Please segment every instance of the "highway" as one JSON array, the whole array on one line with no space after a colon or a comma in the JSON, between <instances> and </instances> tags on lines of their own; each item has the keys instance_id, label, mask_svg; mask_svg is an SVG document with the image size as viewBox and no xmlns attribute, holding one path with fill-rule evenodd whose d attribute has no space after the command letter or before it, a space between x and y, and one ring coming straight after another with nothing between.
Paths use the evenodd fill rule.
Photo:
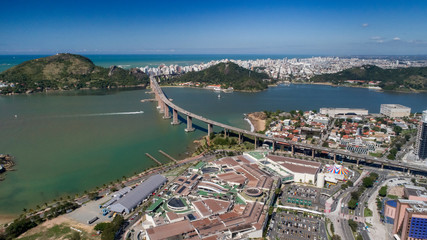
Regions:
<instances>
[{"instance_id":1,"label":"highway","mask_svg":"<svg viewBox=\"0 0 427 240\"><path fill-rule=\"evenodd\" d=\"M163 91L153 76L150 76L150 80L152 89L155 94L159 97L161 101L171 108L185 115L211 125L226 129L235 132L261 139L269 140L275 143L279 142L283 143L303 149L307 149L314 150L320 152L326 152L354 159L375 163L379 165L383 165L392 167L396 168L412 170L427 173L427 167L414 164L402 163L395 161L390 161L386 159L381 159L367 155L353 153L346 150L338 149L333 149L329 148L305 143L295 142L281 138L271 137L267 136L263 134L255 133L248 130L242 129L221 123L190 112L176 105L169 100L165 95Z\"/></svg>"}]
</instances>

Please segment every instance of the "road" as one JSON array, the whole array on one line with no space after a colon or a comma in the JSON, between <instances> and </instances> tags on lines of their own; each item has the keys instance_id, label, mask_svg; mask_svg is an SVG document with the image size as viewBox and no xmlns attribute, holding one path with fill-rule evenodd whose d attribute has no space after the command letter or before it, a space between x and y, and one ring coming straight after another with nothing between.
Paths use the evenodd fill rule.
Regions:
<instances>
[{"instance_id":1,"label":"road","mask_svg":"<svg viewBox=\"0 0 427 240\"><path fill-rule=\"evenodd\" d=\"M139 232L139 230L132 232L131 230L138 226L139 221L145 214L143 211L142 214L138 214L138 210L142 209L142 205L136 209L133 213L126 216L125 218L128 224L126 225L122 231L120 238L126 239L130 232L133 237L137 237ZM181 166L181 165L196 161L210 161L216 157L215 155L203 155L201 156L190 159L192 160L184 161L177 161L179 162L167 168L168 169L165 168L157 172L153 173L154 174L161 174L173 168L176 168ZM150 199L148 199L145 203L145 204L149 204L151 203ZM150 175L146 176L143 177L147 179Z\"/></svg>"},{"instance_id":2,"label":"road","mask_svg":"<svg viewBox=\"0 0 427 240\"><path fill-rule=\"evenodd\" d=\"M359 154L351 152L346 150L336 149L298 142L287 140L282 138L270 137L263 134L252 132L248 130L242 129L221 123L190 112L176 105L169 100L166 96L154 77L150 76L151 87L155 94L159 97L162 102L171 108L185 115L211 125L226 129L234 132L243 134L247 136L251 136L256 138L268 140L278 143L282 143L286 144L290 146L294 146L303 149L307 149L314 150L320 152L327 152L331 154L336 154L342 156L346 156L347 158L358 159L367 162L372 162L381 165L385 165L397 168L404 169L414 170L427 173L427 167L414 164L405 163L405 164L398 162L394 161L390 161L386 159L379 159L379 158L363 154Z\"/></svg>"}]
</instances>

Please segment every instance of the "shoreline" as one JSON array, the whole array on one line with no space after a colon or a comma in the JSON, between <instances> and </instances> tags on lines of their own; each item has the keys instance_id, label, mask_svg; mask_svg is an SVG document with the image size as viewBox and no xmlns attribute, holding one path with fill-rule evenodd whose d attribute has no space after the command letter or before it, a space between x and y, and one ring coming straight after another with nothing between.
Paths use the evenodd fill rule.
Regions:
<instances>
[{"instance_id":1,"label":"shoreline","mask_svg":"<svg viewBox=\"0 0 427 240\"><path fill-rule=\"evenodd\" d=\"M203 87L188 86L170 85L160 85L161 88L188 88L197 89L208 90L213 92L217 92L215 90ZM225 93L240 92L251 93L255 93L267 90L268 88L261 90L238 90L234 89L233 91L228 91L225 89L221 89L220 93ZM278 85L273 85L273 87L276 86Z\"/></svg>"},{"instance_id":2,"label":"shoreline","mask_svg":"<svg viewBox=\"0 0 427 240\"><path fill-rule=\"evenodd\" d=\"M13 93L15 92L5 94L1 93L0 92L0 96L6 96L23 95L44 94L64 93L65 92L91 91L104 90L133 90L131 89L139 90L148 89L148 84L144 85L139 85L119 86L115 87L99 88L89 88L69 89L51 89L40 91L32 91L28 92L28 91L20 93Z\"/></svg>"},{"instance_id":3,"label":"shoreline","mask_svg":"<svg viewBox=\"0 0 427 240\"><path fill-rule=\"evenodd\" d=\"M251 121L246 117L248 116L245 116L244 120L248 122L251 128L251 130L249 131L254 132L255 131L255 127Z\"/></svg>"},{"instance_id":4,"label":"shoreline","mask_svg":"<svg viewBox=\"0 0 427 240\"><path fill-rule=\"evenodd\" d=\"M73 199L69 199L68 201L77 202L81 199L86 198L84 197L88 195L83 193L86 191L91 192L94 190L100 193L103 191L112 187L116 187L120 189L119 185L123 183L132 182L136 180L134 179L139 179L144 177L147 175L153 174L162 171L162 167L168 167L169 164L177 164L170 160L169 162L165 163L160 166L157 165L152 167L147 168L138 173L132 175L128 177L123 182L123 180L119 183L115 183L111 186L109 182L105 182L106 187L100 187L97 191L95 186L95 188L84 189L78 193L78 196ZM185 164L190 162L202 156L202 154L197 155L193 156L198 145L195 141L190 142L190 144L183 150L182 154L184 158L179 160L178 158L177 161L180 164ZM22 214L22 212L16 213L6 213L8 212L2 213L0 211L0 225L13 222L16 219ZM48 201L49 204L55 202L51 201ZM42 206L42 201L38 205ZM57 217L63 216L62 214ZM65 202L65 196L63 196ZM30 209L30 207L27 208Z\"/></svg>"},{"instance_id":5,"label":"shoreline","mask_svg":"<svg viewBox=\"0 0 427 240\"><path fill-rule=\"evenodd\" d=\"M266 127L265 128L266 121L266 117L264 113L262 112L254 112L244 115L246 116L245 119L246 121L250 122L252 132L255 132L264 131ZM253 131L252 131L252 127L253 127Z\"/></svg>"},{"instance_id":6,"label":"shoreline","mask_svg":"<svg viewBox=\"0 0 427 240\"><path fill-rule=\"evenodd\" d=\"M378 92L382 92L399 93L417 94L422 93L427 93L427 90L414 90L410 91L400 90L385 90L381 88L382 89L372 89L368 87L364 86L360 86L344 85L338 85L328 82L291 82L291 84L311 85L319 85L335 87L340 87L357 88L361 88L371 90Z\"/></svg>"}]
</instances>

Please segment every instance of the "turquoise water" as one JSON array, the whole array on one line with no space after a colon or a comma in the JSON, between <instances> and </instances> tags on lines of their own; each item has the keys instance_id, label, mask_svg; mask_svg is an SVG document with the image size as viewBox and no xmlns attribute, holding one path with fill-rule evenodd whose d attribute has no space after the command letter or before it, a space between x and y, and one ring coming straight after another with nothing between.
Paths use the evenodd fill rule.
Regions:
<instances>
[{"instance_id":1,"label":"turquoise water","mask_svg":"<svg viewBox=\"0 0 427 240\"><path fill-rule=\"evenodd\" d=\"M0 213L17 214L24 208L28 209L61 196L72 195L101 186L124 176L129 176L155 164L145 156L147 152L164 162L168 161L157 150L163 150L177 158L184 158L190 144L207 133L202 131L207 126L197 121L193 122L201 127L193 133L184 133L185 124L173 126L158 113L154 103L141 103L140 99L153 97L142 90L130 91L94 91L8 96L0 96L0 131L3 135L0 139L0 152L12 154L17 160L16 171L7 173L6 180L0 183ZM233 126L249 129L249 125L243 120L243 113L266 110L318 109L322 107L365 107L371 112L379 112L380 103L399 103L411 107L418 112L427 108L427 94L407 94L376 92L357 88L342 88L314 85L275 86L263 92L253 93L243 93L237 92L226 94L222 93L219 100L217 94L208 90L184 88L164 88L165 92L177 104L196 113Z\"/></svg>"},{"instance_id":2,"label":"turquoise water","mask_svg":"<svg viewBox=\"0 0 427 240\"><path fill-rule=\"evenodd\" d=\"M162 150L177 158L184 158L192 142L206 134L204 130L205 124L195 121L201 127L193 133L184 133L185 125L173 126L158 113L154 103L141 103L140 99L153 97L144 90L130 90L126 91L86 91L10 96L0 96L0 153L8 153L16 157L17 171L7 173L6 180L0 183L0 214L18 214L25 208L29 209L58 197L80 193L143 170L155 164L144 155L149 153L163 162L168 161L157 151ZM372 112L379 112L380 103L398 103L411 107L414 113L427 109L427 94L411 94L370 91L366 89L308 85L275 86L263 92L253 93L244 93L236 92L228 94L221 93L222 98L218 99L218 93L200 89L180 88L164 88L165 92L177 104L196 113L233 126L249 129L249 125L243 120L243 114L248 112L279 109L288 111L293 109L308 110L323 107L352 107L365 108ZM161 64L186 64L228 57L223 55L208 56L204 55L96 55L91 57L96 64L105 66L118 65L143 66ZM37 56L0 56L0 70L36 57ZM266 56L245 55L240 58L265 58Z\"/></svg>"},{"instance_id":3,"label":"turquoise water","mask_svg":"<svg viewBox=\"0 0 427 240\"><path fill-rule=\"evenodd\" d=\"M191 55L166 55L162 54L158 55L89 55L81 54L89 58L97 65L105 67L109 67L113 65L120 65L124 68L143 67L145 66L156 67L162 64L168 65L175 64L183 66L195 64L203 62L208 62L212 60L231 59L239 59L243 60L256 59L263 59L270 58L272 59L291 58L312 57L308 55L233 55L221 54L199 55L195 54ZM0 55L0 72L4 71L13 66L25 61L47 56L49 55Z\"/></svg>"}]
</instances>

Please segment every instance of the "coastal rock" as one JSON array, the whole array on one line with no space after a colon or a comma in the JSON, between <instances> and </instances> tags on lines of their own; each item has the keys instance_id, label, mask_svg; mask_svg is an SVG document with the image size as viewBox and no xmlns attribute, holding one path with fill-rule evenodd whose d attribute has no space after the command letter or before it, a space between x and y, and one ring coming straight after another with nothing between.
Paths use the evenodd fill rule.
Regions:
<instances>
[{"instance_id":1,"label":"coastal rock","mask_svg":"<svg viewBox=\"0 0 427 240\"><path fill-rule=\"evenodd\" d=\"M265 127L267 116L264 112L252 112L254 113L249 113L247 116L248 119L254 127L254 131L256 132L260 131L264 131L266 127Z\"/></svg>"},{"instance_id":2,"label":"coastal rock","mask_svg":"<svg viewBox=\"0 0 427 240\"><path fill-rule=\"evenodd\" d=\"M112 66L110 66L108 76L111 77L114 73L117 68L118 70L118 67L114 65Z\"/></svg>"}]
</instances>

